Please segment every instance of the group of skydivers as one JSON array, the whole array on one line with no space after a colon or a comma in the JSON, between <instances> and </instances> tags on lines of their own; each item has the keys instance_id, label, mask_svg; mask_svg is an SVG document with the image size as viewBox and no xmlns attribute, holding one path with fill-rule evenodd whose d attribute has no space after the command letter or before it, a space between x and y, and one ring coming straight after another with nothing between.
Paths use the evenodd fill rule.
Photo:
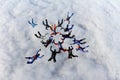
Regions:
<instances>
[{"instance_id":1,"label":"group of skydivers","mask_svg":"<svg viewBox=\"0 0 120 80\"><path fill-rule=\"evenodd\" d=\"M64 20L63 18L60 23L59 19L58 21L58 25L54 24L55 25L49 25L47 19L46 20L42 22L45 27L46 30L50 29L51 33L50 32L50 36L48 40L44 41L44 39L48 33L44 34L46 35L41 35L40 31L39 33L39 30L37 34L34 34L37 38L42 39L41 42L45 47L49 47L47 46L52 43L53 44L58 46L59 50L57 51L56 49L52 49L52 46L50 46L50 50L52 54L51 53L51 57L47 60L50 61L53 59L53 62L56 62L56 55L59 53L61 53L61 51L66 52L67 50L68 54L68 59L72 59L72 57L78 57L78 56L73 54L72 52L74 48L73 47L72 45L76 44L77 44L76 51L80 50L80 51L84 52L88 52L89 51L84 49L90 46L89 45L85 47L81 47L81 45L87 43L83 41L87 38L85 38L78 40L75 38L75 35L71 35L72 29L74 26L73 24L70 28L69 24L70 26L70 21L71 17L75 14L73 13L70 15L68 11L67 18ZM29 59L27 62L27 64L32 64L36 59L41 58L45 55L41 55L38 53L42 50L40 49L39 49L34 56L30 57L26 57L24 58ZM62 43L63 45L64 41L66 38L73 39L73 43L69 45L71 45L72 46L70 46L66 49L67 48L63 48ZM57 44L53 38L53 37L58 34L62 36L61 41L58 41ZM59 27L65 31L63 32L68 32L68 34L62 34L61 32L57 32L56 30L58 26ZM62 25L64 21L67 21L67 25L64 29L64 27L62 27ZM32 23L30 23L30 20L28 23L35 26L34 24L36 23L33 22L33 18L32 20Z\"/></svg>"}]
</instances>

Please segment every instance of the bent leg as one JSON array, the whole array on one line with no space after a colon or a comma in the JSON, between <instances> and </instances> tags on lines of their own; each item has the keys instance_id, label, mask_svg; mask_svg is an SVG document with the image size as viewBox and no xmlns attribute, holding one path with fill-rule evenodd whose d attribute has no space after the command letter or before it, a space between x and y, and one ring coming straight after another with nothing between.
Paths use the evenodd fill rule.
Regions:
<instances>
[{"instance_id":1,"label":"bent leg","mask_svg":"<svg viewBox=\"0 0 120 80\"><path fill-rule=\"evenodd\" d=\"M68 56L68 59L72 59L72 57L70 53Z\"/></svg>"},{"instance_id":2,"label":"bent leg","mask_svg":"<svg viewBox=\"0 0 120 80\"><path fill-rule=\"evenodd\" d=\"M75 57L79 57L76 55L71 54L71 56Z\"/></svg>"},{"instance_id":3,"label":"bent leg","mask_svg":"<svg viewBox=\"0 0 120 80\"><path fill-rule=\"evenodd\" d=\"M56 62L56 58L53 58L54 64Z\"/></svg>"},{"instance_id":4,"label":"bent leg","mask_svg":"<svg viewBox=\"0 0 120 80\"><path fill-rule=\"evenodd\" d=\"M52 57L51 57L47 60L50 61L52 60Z\"/></svg>"},{"instance_id":5,"label":"bent leg","mask_svg":"<svg viewBox=\"0 0 120 80\"><path fill-rule=\"evenodd\" d=\"M32 61L27 61L27 64L32 64L35 60L36 59L32 59Z\"/></svg>"}]
</instances>

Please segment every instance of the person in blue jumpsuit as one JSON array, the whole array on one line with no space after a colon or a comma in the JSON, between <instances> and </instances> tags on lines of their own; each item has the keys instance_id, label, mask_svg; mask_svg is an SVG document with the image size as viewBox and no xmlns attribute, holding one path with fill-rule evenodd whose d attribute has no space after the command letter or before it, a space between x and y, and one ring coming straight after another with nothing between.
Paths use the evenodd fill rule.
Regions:
<instances>
[{"instance_id":1,"label":"person in blue jumpsuit","mask_svg":"<svg viewBox=\"0 0 120 80\"><path fill-rule=\"evenodd\" d=\"M40 48L34 56L30 57L25 57L25 59L29 59L29 61L27 61L27 64L31 64L36 60L39 58L40 60L44 55L39 56L41 55L38 53L38 52L42 50Z\"/></svg>"},{"instance_id":2,"label":"person in blue jumpsuit","mask_svg":"<svg viewBox=\"0 0 120 80\"><path fill-rule=\"evenodd\" d=\"M85 40L87 38L85 38L78 40L75 38L74 37L73 42L71 45L76 44L82 44L80 45L87 43L85 42L81 42Z\"/></svg>"},{"instance_id":3,"label":"person in blue jumpsuit","mask_svg":"<svg viewBox=\"0 0 120 80\"><path fill-rule=\"evenodd\" d=\"M77 45L76 51L80 51L79 50L83 52L88 52L88 50L84 50L88 47L89 47L89 45L85 47L81 47L80 45Z\"/></svg>"},{"instance_id":4,"label":"person in blue jumpsuit","mask_svg":"<svg viewBox=\"0 0 120 80\"><path fill-rule=\"evenodd\" d=\"M29 20L28 22L33 28L37 25L39 24L37 24L33 21L33 17L31 23Z\"/></svg>"}]
</instances>

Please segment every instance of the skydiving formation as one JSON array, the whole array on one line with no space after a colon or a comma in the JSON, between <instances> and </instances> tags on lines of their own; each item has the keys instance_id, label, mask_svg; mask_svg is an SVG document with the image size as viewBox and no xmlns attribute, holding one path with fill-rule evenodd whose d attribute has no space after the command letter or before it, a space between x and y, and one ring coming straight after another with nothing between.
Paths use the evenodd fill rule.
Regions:
<instances>
[{"instance_id":1,"label":"skydiving formation","mask_svg":"<svg viewBox=\"0 0 120 80\"><path fill-rule=\"evenodd\" d=\"M46 18L43 22L42 20L42 24L45 26L45 30L46 30L49 32L43 35L41 32L38 31L36 34L33 35L37 38L40 39L41 45L42 45L46 48L50 48L48 47L50 46L51 57L47 60L49 61L53 60L54 64L57 60L56 59L56 56L57 54L68 53L68 59L72 59L74 57L78 57L78 55L74 55L73 50L78 51L80 54L81 52L84 53L88 52L87 47L88 49L89 45L85 46L84 45L88 42L84 41L86 40L86 38L78 39L76 37L73 33L72 35L72 29L74 28L74 24L72 24L70 23L71 17L75 14L73 13L70 14L68 11L67 16L66 18L61 20L61 22L59 19L57 24L49 24L47 19ZM37 50L36 54L33 55L35 56L29 57L25 57L25 59L28 59L27 64L31 64L36 60L39 58L39 59L43 59L41 58L45 55L41 55L38 53L42 50L40 49L38 50ZM68 44L69 46L67 48L63 46L65 44L65 40L67 39L70 40L68 39L72 40L70 44ZM33 28L38 24L34 23L34 22L32 17L32 21L28 21L29 24L32 25ZM60 40L56 41L56 39L54 38L57 34L58 35L60 36ZM67 22L66 26L63 26L64 22ZM54 49L53 46L57 48L58 49ZM66 33L64 33L60 30L62 30ZM49 33L49 37L45 37L48 35ZM76 47L73 47L74 46Z\"/></svg>"}]
</instances>

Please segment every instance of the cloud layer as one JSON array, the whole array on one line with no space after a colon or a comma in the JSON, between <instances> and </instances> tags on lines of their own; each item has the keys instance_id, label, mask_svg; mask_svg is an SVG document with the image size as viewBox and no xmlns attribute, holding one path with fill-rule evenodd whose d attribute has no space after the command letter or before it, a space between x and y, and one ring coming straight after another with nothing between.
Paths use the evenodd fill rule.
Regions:
<instances>
[{"instance_id":1,"label":"cloud layer","mask_svg":"<svg viewBox=\"0 0 120 80\"><path fill-rule=\"evenodd\" d=\"M119 21L120 17L120 9L119 11L120 6L119 5L120 1L116 0L98 0L100 1L92 0L83 0L85 1L77 0L23 0L1 0L0 3L1 10L0 11L0 16L1 14L0 21L0 50L1 54L0 59L0 80L119 80L120 78L120 62L119 64L120 58L120 53L119 55L120 50L119 46L120 40L119 36L120 25ZM77 39L78 38L82 38L86 37L87 39L88 44L90 45L89 49L89 53L83 54L79 52L74 51L74 54L76 54L80 57L69 60L68 60L66 54L57 55L57 61L56 63L50 62L47 61L51 54L49 50L49 46L46 50L39 41L41 40L35 38L34 33L38 33L36 32L39 31L43 34L45 34L44 26L42 24L42 20L46 19L47 18L51 24L56 23L57 23L58 18L59 19L65 18L68 11L75 13L75 14L72 18L72 22L75 26L73 30L72 34L76 34ZM31 65L27 65L24 57L33 55L36 51L36 50L40 48L42 48L42 53L46 54L45 55L43 59L35 61L36 62ZM38 24L39 25L34 28L33 28L26 22L32 18L36 19L35 20Z\"/></svg>"}]
</instances>

